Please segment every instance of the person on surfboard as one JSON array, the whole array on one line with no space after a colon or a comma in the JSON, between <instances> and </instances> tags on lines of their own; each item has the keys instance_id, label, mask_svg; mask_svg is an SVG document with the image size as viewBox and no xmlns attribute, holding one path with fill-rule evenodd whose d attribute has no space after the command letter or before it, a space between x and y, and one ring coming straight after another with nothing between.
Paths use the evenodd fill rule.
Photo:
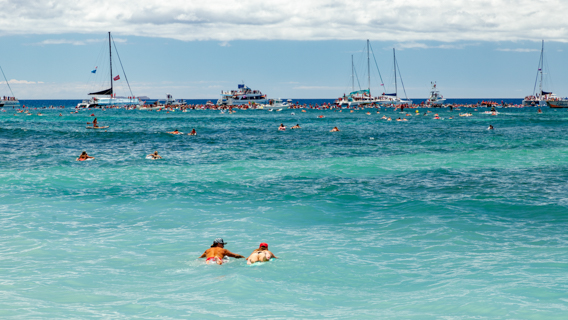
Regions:
<instances>
[{"instance_id":1,"label":"person on surfboard","mask_svg":"<svg viewBox=\"0 0 568 320\"><path fill-rule=\"evenodd\" d=\"M162 158L159 154L158 156L158 151L156 151L153 153L148 155L147 157L151 157L153 159L162 159Z\"/></svg>"},{"instance_id":2,"label":"person on surfboard","mask_svg":"<svg viewBox=\"0 0 568 320\"><path fill-rule=\"evenodd\" d=\"M224 248L225 243L226 244L222 238L216 238L210 248L205 251L199 258L207 258L206 261L207 264L216 263L220 265L223 264L223 258L226 256L237 258L246 258L241 255L235 254Z\"/></svg>"},{"instance_id":3,"label":"person on surfboard","mask_svg":"<svg viewBox=\"0 0 568 320\"><path fill-rule=\"evenodd\" d=\"M268 250L268 244L263 242L264 243L260 243L259 248L254 250L251 254L247 259L247 264L253 264L257 262L264 262L268 261L272 258L274 258L279 259L273 253Z\"/></svg>"}]
</instances>

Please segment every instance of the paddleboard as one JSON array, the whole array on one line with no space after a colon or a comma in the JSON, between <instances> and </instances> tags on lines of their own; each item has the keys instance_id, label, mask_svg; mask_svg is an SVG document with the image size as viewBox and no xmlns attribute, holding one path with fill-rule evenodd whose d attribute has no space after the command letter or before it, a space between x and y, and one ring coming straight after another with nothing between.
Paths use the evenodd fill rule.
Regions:
<instances>
[{"instance_id":1,"label":"paddleboard","mask_svg":"<svg viewBox=\"0 0 568 320\"><path fill-rule=\"evenodd\" d=\"M103 126L95 127L91 127L87 126L86 129L105 129L110 127L108 126Z\"/></svg>"}]
</instances>

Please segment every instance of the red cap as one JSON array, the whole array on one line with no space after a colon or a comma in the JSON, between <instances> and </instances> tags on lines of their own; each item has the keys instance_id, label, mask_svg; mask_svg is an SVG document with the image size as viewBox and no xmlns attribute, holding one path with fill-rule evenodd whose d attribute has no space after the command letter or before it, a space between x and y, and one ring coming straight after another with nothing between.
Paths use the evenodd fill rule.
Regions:
<instances>
[{"instance_id":1,"label":"red cap","mask_svg":"<svg viewBox=\"0 0 568 320\"><path fill-rule=\"evenodd\" d=\"M266 243L260 243L259 247L264 247L268 248L268 244Z\"/></svg>"}]
</instances>

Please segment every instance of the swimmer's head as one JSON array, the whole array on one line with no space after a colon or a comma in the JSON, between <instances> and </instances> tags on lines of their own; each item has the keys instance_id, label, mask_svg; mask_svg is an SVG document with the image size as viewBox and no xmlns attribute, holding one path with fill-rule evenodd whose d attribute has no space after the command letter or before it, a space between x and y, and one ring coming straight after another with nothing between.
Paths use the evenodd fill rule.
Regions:
<instances>
[{"instance_id":1,"label":"swimmer's head","mask_svg":"<svg viewBox=\"0 0 568 320\"><path fill-rule=\"evenodd\" d=\"M82 155L86 155L87 154L86 151L82 151Z\"/></svg>"},{"instance_id":2,"label":"swimmer's head","mask_svg":"<svg viewBox=\"0 0 568 320\"><path fill-rule=\"evenodd\" d=\"M266 243L260 243L259 248L266 248L267 249L268 248L268 244Z\"/></svg>"},{"instance_id":3,"label":"swimmer's head","mask_svg":"<svg viewBox=\"0 0 568 320\"><path fill-rule=\"evenodd\" d=\"M155 151L154 154L157 155L158 155L158 151Z\"/></svg>"},{"instance_id":4,"label":"swimmer's head","mask_svg":"<svg viewBox=\"0 0 568 320\"><path fill-rule=\"evenodd\" d=\"M216 239L215 239L212 246L210 247L216 247L222 245L226 245L227 243L226 244L222 238L218 238Z\"/></svg>"}]
</instances>

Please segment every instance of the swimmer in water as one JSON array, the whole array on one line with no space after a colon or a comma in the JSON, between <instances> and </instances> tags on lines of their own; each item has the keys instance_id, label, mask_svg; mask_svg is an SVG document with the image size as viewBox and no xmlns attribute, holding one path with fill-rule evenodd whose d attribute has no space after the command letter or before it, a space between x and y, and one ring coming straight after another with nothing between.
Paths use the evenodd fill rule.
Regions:
<instances>
[{"instance_id":1,"label":"swimmer in water","mask_svg":"<svg viewBox=\"0 0 568 320\"><path fill-rule=\"evenodd\" d=\"M159 154L158 156L158 151L156 151L153 153L148 155L147 157L151 157L153 159L162 159L162 158Z\"/></svg>"},{"instance_id":2,"label":"swimmer in water","mask_svg":"<svg viewBox=\"0 0 568 320\"><path fill-rule=\"evenodd\" d=\"M278 129L278 130L282 131L286 130L286 126L285 126L282 124L281 124Z\"/></svg>"},{"instance_id":3,"label":"swimmer in water","mask_svg":"<svg viewBox=\"0 0 568 320\"><path fill-rule=\"evenodd\" d=\"M226 256L237 258L246 258L241 255L235 254L223 248L226 244L222 238L216 238L210 248L205 251L199 258L207 258L206 261L207 264L216 263L220 265L223 264L223 258Z\"/></svg>"},{"instance_id":4,"label":"swimmer in water","mask_svg":"<svg viewBox=\"0 0 568 320\"><path fill-rule=\"evenodd\" d=\"M487 130L494 130L494 127L491 125L490 124Z\"/></svg>"},{"instance_id":5,"label":"swimmer in water","mask_svg":"<svg viewBox=\"0 0 568 320\"><path fill-rule=\"evenodd\" d=\"M95 159L95 157L89 156L86 151L83 151L81 155L77 159L77 161L83 161L89 159Z\"/></svg>"},{"instance_id":6,"label":"swimmer in water","mask_svg":"<svg viewBox=\"0 0 568 320\"><path fill-rule=\"evenodd\" d=\"M187 134L190 135L196 135L196 130L195 129L191 129L193 130L189 133Z\"/></svg>"},{"instance_id":7,"label":"swimmer in water","mask_svg":"<svg viewBox=\"0 0 568 320\"><path fill-rule=\"evenodd\" d=\"M273 253L268 250L268 245L265 243L260 243L259 248L254 250L251 254L247 259L247 264L253 264L257 262L266 262L270 260L272 258L279 259Z\"/></svg>"},{"instance_id":8,"label":"swimmer in water","mask_svg":"<svg viewBox=\"0 0 568 320\"><path fill-rule=\"evenodd\" d=\"M181 134L183 133L179 132L177 129L171 132L167 132L167 133L176 135Z\"/></svg>"},{"instance_id":9,"label":"swimmer in water","mask_svg":"<svg viewBox=\"0 0 568 320\"><path fill-rule=\"evenodd\" d=\"M329 131L331 132L339 132L340 130L336 127L335 127L331 130Z\"/></svg>"},{"instance_id":10,"label":"swimmer in water","mask_svg":"<svg viewBox=\"0 0 568 320\"><path fill-rule=\"evenodd\" d=\"M301 127L300 128L299 124L296 125L291 127L291 129L300 129Z\"/></svg>"}]
</instances>

